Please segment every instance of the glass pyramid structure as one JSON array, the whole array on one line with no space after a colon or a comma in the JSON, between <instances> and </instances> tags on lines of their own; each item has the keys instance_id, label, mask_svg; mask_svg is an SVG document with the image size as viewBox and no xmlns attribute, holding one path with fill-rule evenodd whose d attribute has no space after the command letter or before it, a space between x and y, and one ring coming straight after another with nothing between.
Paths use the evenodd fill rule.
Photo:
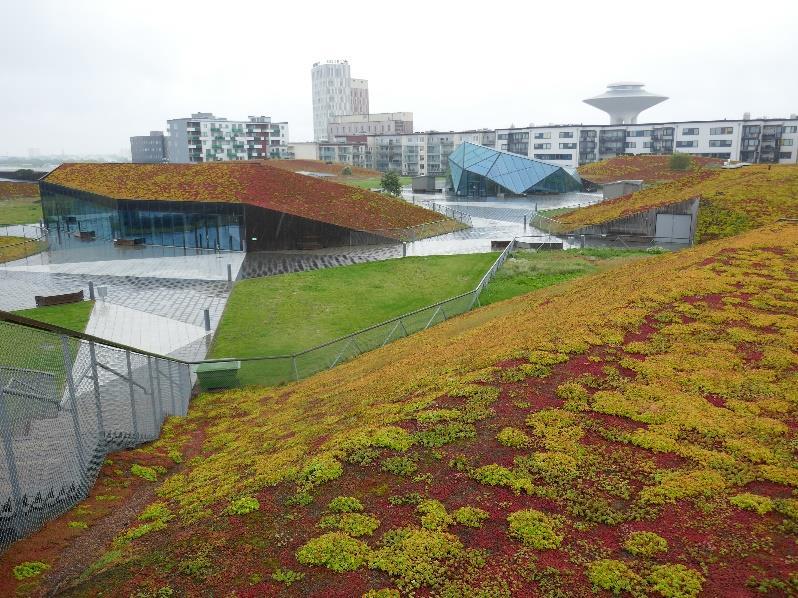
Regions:
<instances>
[{"instance_id":1,"label":"glass pyramid structure","mask_svg":"<svg viewBox=\"0 0 798 598\"><path fill-rule=\"evenodd\" d=\"M497 187L497 191L504 190L513 194L521 194L534 192L559 193L580 190L582 186L581 179L575 170L503 151L464 141L449 156L449 163L453 186L458 195L486 194L487 190Z\"/></svg>"}]
</instances>

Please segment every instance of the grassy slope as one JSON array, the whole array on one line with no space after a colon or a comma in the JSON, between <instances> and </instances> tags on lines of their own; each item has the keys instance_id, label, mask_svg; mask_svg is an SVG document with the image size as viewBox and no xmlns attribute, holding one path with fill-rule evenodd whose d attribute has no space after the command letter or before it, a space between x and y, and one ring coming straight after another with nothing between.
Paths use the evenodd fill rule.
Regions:
<instances>
[{"instance_id":1,"label":"grassy slope","mask_svg":"<svg viewBox=\"0 0 798 598\"><path fill-rule=\"evenodd\" d=\"M587 180L600 184L620 180L642 180L649 184L671 181L679 179L704 169L720 167L723 160L703 157L691 157L691 163L689 168L685 170L672 170L669 164L670 156L664 155L639 155L637 156L621 156L581 166L578 169L580 175Z\"/></svg>"},{"instance_id":2,"label":"grassy slope","mask_svg":"<svg viewBox=\"0 0 798 598\"><path fill-rule=\"evenodd\" d=\"M702 197L702 205L699 215L697 238L699 242L729 236L770 223L781 217L798 218L798 165L755 165L742 168L729 170L704 170L679 180L645 189L636 193L605 202L572 211L556 218L564 230L574 230L582 226L601 223L651 208L696 197Z\"/></svg>"},{"instance_id":3,"label":"grassy slope","mask_svg":"<svg viewBox=\"0 0 798 598\"><path fill-rule=\"evenodd\" d=\"M9 224L31 224L41 221L42 214L37 183L25 183L0 181L0 225Z\"/></svg>"},{"instance_id":4,"label":"grassy slope","mask_svg":"<svg viewBox=\"0 0 798 598\"><path fill-rule=\"evenodd\" d=\"M247 357L288 354L299 351L472 289L496 258L497 253L454 256L414 257L246 280L237 284L228 302L215 337L211 357ZM281 375L287 364L283 362L250 362L244 364L240 376L243 383L270 383L274 375Z\"/></svg>"},{"instance_id":5,"label":"grassy slope","mask_svg":"<svg viewBox=\"0 0 798 598\"><path fill-rule=\"evenodd\" d=\"M335 181L345 184L367 189L381 188L381 177L356 178L348 176L338 177ZM409 186L412 182L412 177L406 176L399 176L401 186Z\"/></svg>"},{"instance_id":6,"label":"grassy slope","mask_svg":"<svg viewBox=\"0 0 798 598\"><path fill-rule=\"evenodd\" d=\"M158 464L170 469L154 486L167 511L150 527L132 517L116 528L118 543L89 569L76 593L108 590L122 595L169 586L181 593L248 591L258 594L359 595L369 589L432 583L457 595L480 585L487 596L532 595L547 591L573 597L591 594L591 584L609 582L642 592L686 574L707 596L745 594L747 580L784 585L797 557L794 534L798 505L787 500L798 483L794 455L798 417L798 226L785 224L673 254L666 254L480 309L299 383L271 391L252 389L199 396L186 419L170 419L162 439L140 450L121 453L102 472L99 487L83 505L0 557L0 587L12 593L11 567L31 556L62 568L56 558L66 544L93 546L94 530L64 532L71 518L94 524L105 505L95 494L117 487L140 495L150 484L127 473L131 462ZM355 542L340 536L323 536L331 555L356 571L343 574L297 561L300 547L331 530L317 528L329 500L340 495L356 497L380 526ZM655 531L668 542L666 550L649 558L629 554L621 546L632 531ZM489 518L476 530L446 518L464 505L483 509ZM545 513L517 528L531 546L526 548L508 527L507 516L524 508ZM260 508L246 515L223 515L231 500L244 496L256 497ZM305 575L289 589L270 577L278 566ZM442 502L425 504L423 519L410 493ZM518 431L501 436L511 447L496 441L497 432L509 426ZM324 551L303 551L304 558L324 560ZM658 569L654 565L677 563L689 569ZM414 469L409 478L382 470ZM762 504L762 515L740 507ZM165 455L183 453L181 466ZM404 537L384 534L404 527ZM324 525L344 524L329 517ZM762 498L738 497L744 491Z\"/></svg>"},{"instance_id":7,"label":"grassy slope","mask_svg":"<svg viewBox=\"0 0 798 598\"><path fill-rule=\"evenodd\" d=\"M568 280L597 272L602 269L622 265L631 260L652 256L652 252L631 250L603 249L577 249L559 252L537 252L519 251L507 260L494 279L480 297L480 304L487 305Z\"/></svg>"}]
</instances>

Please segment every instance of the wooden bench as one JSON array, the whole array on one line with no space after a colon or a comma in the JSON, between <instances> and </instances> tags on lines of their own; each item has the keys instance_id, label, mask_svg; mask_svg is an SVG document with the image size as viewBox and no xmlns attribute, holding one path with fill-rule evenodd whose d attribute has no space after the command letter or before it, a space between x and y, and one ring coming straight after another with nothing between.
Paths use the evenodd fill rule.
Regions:
<instances>
[{"instance_id":1,"label":"wooden bench","mask_svg":"<svg viewBox=\"0 0 798 598\"><path fill-rule=\"evenodd\" d=\"M114 246L139 246L145 244L145 238L141 237L140 238L118 239L114 239Z\"/></svg>"},{"instance_id":2,"label":"wooden bench","mask_svg":"<svg viewBox=\"0 0 798 598\"><path fill-rule=\"evenodd\" d=\"M73 234L75 237L83 241L89 240L93 240L96 238L96 234L93 230L91 231L79 231Z\"/></svg>"},{"instance_id":3,"label":"wooden bench","mask_svg":"<svg viewBox=\"0 0 798 598\"><path fill-rule=\"evenodd\" d=\"M82 290L77 292L46 296L35 296L35 302L37 307L51 306L72 303L80 302L84 300L84 293Z\"/></svg>"}]
</instances>

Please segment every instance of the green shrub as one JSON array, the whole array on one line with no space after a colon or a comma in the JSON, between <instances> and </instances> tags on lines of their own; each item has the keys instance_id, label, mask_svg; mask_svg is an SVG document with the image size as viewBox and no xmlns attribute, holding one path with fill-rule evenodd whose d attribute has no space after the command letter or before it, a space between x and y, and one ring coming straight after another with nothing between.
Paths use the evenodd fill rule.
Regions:
<instances>
[{"instance_id":1,"label":"green shrub","mask_svg":"<svg viewBox=\"0 0 798 598\"><path fill-rule=\"evenodd\" d=\"M593 562L589 565L587 574L595 590L605 590L610 592L616 596L624 592L632 592L639 584L641 580L626 564L621 561L609 559L602 559Z\"/></svg>"},{"instance_id":2,"label":"green shrub","mask_svg":"<svg viewBox=\"0 0 798 598\"><path fill-rule=\"evenodd\" d=\"M133 464L130 469L131 474L151 482L157 481L157 473L155 469L151 467L144 466L137 464Z\"/></svg>"},{"instance_id":3,"label":"green shrub","mask_svg":"<svg viewBox=\"0 0 798 598\"><path fill-rule=\"evenodd\" d=\"M687 154L676 152L669 157L669 168L672 170L677 170L682 171L686 170L691 167L692 162L692 158Z\"/></svg>"},{"instance_id":4,"label":"green shrub","mask_svg":"<svg viewBox=\"0 0 798 598\"><path fill-rule=\"evenodd\" d=\"M381 466L382 470L402 476L409 476L416 472L418 468L417 464L410 458L405 456L397 456L384 459Z\"/></svg>"},{"instance_id":5,"label":"green shrub","mask_svg":"<svg viewBox=\"0 0 798 598\"><path fill-rule=\"evenodd\" d=\"M305 574L300 572L296 572L289 569L278 569L272 573L271 578L275 581L282 583L288 586L305 578Z\"/></svg>"},{"instance_id":6,"label":"green shrub","mask_svg":"<svg viewBox=\"0 0 798 598\"><path fill-rule=\"evenodd\" d=\"M380 521L376 518L368 515L357 513L342 513L344 514L326 515L320 520L317 526L323 529L336 529L340 531L345 532L354 537L358 537L366 535L370 535L380 526Z\"/></svg>"},{"instance_id":7,"label":"green shrub","mask_svg":"<svg viewBox=\"0 0 798 598\"><path fill-rule=\"evenodd\" d=\"M497 434L496 439L501 444L513 448L524 448L529 446L531 441L528 435L523 431L519 429L511 427L505 427Z\"/></svg>"},{"instance_id":8,"label":"green shrub","mask_svg":"<svg viewBox=\"0 0 798 598\"><path fill-rule=\"evenodd\" d=\"M528 509L512 513L507 518L510 536L520 540L525 545L536 549L557 548L563 540L563 536L557 533L558 524L542 512L532 509Z\"/></svg>"},{"instance_id":9,"label":"green shrub","mask_svg":"<svg viewBox=\"0 0 798 598\"><path fill-rule=\"evenodd\" d=\"M341 532L331 532L310 540L297 550L296 557L300 563L308 565L318 565L325 566L335 572L353 571L359 568L366 560L370 551L368 545Z\"/></svg>"},{"instance_id":10,"label":"green shrub","mask_svg":"<svg viewBox=\"0 0 798 598\"><path fill-rule=\"evenodd\" d=\"M328 455L320 455L311 459L304 467L301 472L298 480L300 487L304 490L309 490L324 483L339 478L343 473L343 466L339 461Z\"/></svg>"},{"instance_id":11,"label":"green shrub","mask_svg":"<svg viewBox=\"0 0 798 598\"><path fill-rule=\"evenodd\" d=\"M243 515L258 510L260 507L259 501L253 497L242 497L231 502L224 511L225 514L234 515Z\"/></svg>"},{"instance_id":12,"label":"green shrub","mask_svg":"<svg viewBox=\"0 0 798 598\"><path fill-rule=\"evenodd\" d=\"M760 515L763 515L773 510L774 506L773 502L769 497L757 495L750 493L741 493L730 498L731 503L739 508L753 511Z\"/></svg>"},{"instance_id":13,"label":"green shrub","mask_svg":"<svg viewBox=\"0 0 798 598\"><path fill-rule=\"evenodd\" d=\"M350 166L346 166L342 169L341 174L344 176L348 176L352 175L352 170Z\"/></svg>"},{"instance_id":14,"label":"green shrub","mask_svg":"<svg viewBox=\"0 0 798 598\"><path fill-rule=\"evenodd\" d=\"M28 579L39 575L46 570L50 569L50 565L39 561L34 561L30 562L24 562L14 567L13 572L14 577L18 580Z\"/></svg>"},{"instance_id":15,"label":"green shrub","mask_svg":"<svg viewBox=\"0 0 798 598\"><path fill-rule=\"evenodd\" d=\"M666 598L693 598L700 593L704 579L701 574L680 564L654 566L648 578L654 591Z\"/></svg>"},{"instance_id":16,"label":"green shrub","mask_svg":"<svg viewBox=\"0 0 798 598\"><path fill-rule=\"evenodd\" d=\"M363 506L359 500L353 497L340 496L331 500L327 507L329 511L340 513L348 513L363 511Z\"/></svg>"},{"instance_id":17,"label":"green shrub","mask_svg":"<svg viewBox=\"0 0 798 598\"><path fill-rule=\"evenodd\" d=\"M464 506L455 510L452 514L453 517L456 522L462 525L475 528L480 528L483 521L489 517L489 514L484 510L477 508L468 506Z\"/></svg>"},{"instance_id":18,"label":"green shrub","mask_svg":"<svg viewBox=\"0 0 798 598\"><path fill-rule=\"evenodd\" d=\"M656 533L645 531L640 532L634 532L630 533L623 545L628 552L636 556L652 557L656 554L668 551L668 545L667 541Z\"/></svg>"},{"instance_id":19,"label":"green shrub","mask_svg":"<svg viewBox=\"0 0 798 598\"><path fill-rule=\"evenodd\" d=\"M464 555L465 551L460 540L453 534L419 528L408 527L388 531L383 535L381 548L373 552L369 560L369 567L383 571L397 579L397 585L402 590L408 591L424 585L433 586L442 582L445 578L448 564Z\"/></svg>"}]
</instances>

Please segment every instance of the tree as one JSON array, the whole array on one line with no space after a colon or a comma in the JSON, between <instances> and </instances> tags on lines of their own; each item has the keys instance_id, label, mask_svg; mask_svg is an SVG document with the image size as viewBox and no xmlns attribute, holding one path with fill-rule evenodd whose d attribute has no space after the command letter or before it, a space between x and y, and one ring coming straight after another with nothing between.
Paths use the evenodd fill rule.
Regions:
<instances>
[{"instance_id":1,"label":"tree","mask_svg":"<svg viewBox=\"0 0 798 598\"><path fill-rule=\"evenodd\" d=\"M401 195L401 184L398 173L394 171L388 171L382 176L381 183L382 189L386 192L392 195L397 196Z\"/></svg>"},{"instance_id":2,"label":"tree","mask_svg":"<svg viewBox=\"0 0 798 598\"><path fill-rule=\"evenodd\" d=\"M671 170L686 170L691 166L692 160L690 156L686 154L677 152L672 154L669 159L669 166Z\"/></svg>"},{"instance_id":3,"label":"tree","mask_svg":"<svg viewBox=\"0 0 798 598\"><path fill-rule=\"evenodd\" d=\"M346 166L342 169L341 173L342 175L347 176L352 175L352 171L351 167L347 166Z\"/></svg>"}]
</instances>

